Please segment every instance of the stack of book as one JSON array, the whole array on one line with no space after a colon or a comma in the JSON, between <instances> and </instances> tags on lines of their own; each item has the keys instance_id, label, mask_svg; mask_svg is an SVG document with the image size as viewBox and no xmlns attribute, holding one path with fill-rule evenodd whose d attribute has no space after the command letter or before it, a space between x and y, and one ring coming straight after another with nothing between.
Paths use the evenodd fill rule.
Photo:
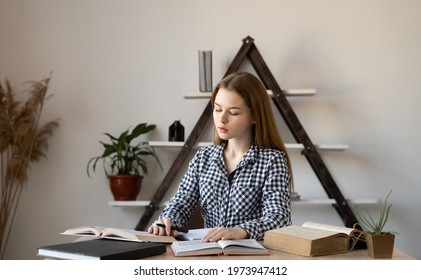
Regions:
<instances>
[{"instance_id":1,"label":"stack of book","mask_svg":"<svg viewBox=\"0 0 421 280\"><path fill-rule=\"evenodd\" d=\"M60 234L78 236L90 239L80 241L42 246L38 248L37 255L43 257L61 259L92 260L111 260L134 259L138 259L165 253L167 245L177 240L171 236L161 236L150 234L144 231L139 231L127 229L110 228L95 226L81 226L83 227L71 228L66 230Z\"/></svg>"}]
</instances>

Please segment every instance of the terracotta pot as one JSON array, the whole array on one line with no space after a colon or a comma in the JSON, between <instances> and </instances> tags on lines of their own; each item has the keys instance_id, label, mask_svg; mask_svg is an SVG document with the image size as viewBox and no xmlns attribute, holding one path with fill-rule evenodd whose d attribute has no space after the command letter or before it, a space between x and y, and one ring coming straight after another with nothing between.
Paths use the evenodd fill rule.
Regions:
<instances>
[{"instance_id":1,"label":"terracotta pot","mask_svg":"<svg viewBox=\"0 0 421 280\"><path fill-rule=\"evenodd\" d=\"M115 201L125 201L136 200L141 188L141 184L142 182L143 176L135 175L111 175L107 178L109 178L110 189Z\"/></svg>"},{"instance_id":2,"label":"terracotta pot","mask_svg":"<svg viewBox=\"0 0 421 280\"><path fill-rule=\"evenodd\" d=\"M373 257L374 258L391 258L393 254L395 234L373 235L367 232L366 236L367 248L369 256Z\"/></svg>"}]
</instances>

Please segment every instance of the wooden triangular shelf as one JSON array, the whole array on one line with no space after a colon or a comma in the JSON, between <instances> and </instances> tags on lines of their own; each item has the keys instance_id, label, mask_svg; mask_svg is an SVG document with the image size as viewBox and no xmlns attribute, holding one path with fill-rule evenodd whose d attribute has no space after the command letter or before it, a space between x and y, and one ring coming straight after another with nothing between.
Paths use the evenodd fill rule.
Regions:
<instances>
[{"instance_id":1,"label":"wooden triangular shelf","mask_svg":"<svg viewBox=\"0 0 421 280\"><path fill-rule=\"evenodd\" d=\"M305 156L320 182L328 197L336 200L335 208L346 227L353 227L357 221L347 201L343 196L317 150L304 129L282 90L266 64L254 43L254 39L249 36L243 39L243 44L225 74L224 77L238 70L244 60L248 59L259 77L268 90L269 88L273 93L271 97L276 107L280 113L296 141L304 146L302 153ZM150 203L146 208L139 222L136 227L137 230L144 230L157 210L165 194L171 185L175 177L181 168L212 115L211 101L209 101L203 112L176 158L153 197Z\"/></svg>"}]
</instances>

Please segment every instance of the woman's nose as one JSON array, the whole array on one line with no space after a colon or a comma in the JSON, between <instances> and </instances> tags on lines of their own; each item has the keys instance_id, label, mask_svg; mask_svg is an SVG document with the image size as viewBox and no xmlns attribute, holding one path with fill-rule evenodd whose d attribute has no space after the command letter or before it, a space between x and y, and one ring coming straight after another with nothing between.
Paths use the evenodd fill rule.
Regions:
<instances>
[{"instance_id":1,"label":"woman's nose","mask_svg":"<svg viewBox=\"0 0 421 280\"><path fill-rule=\"evenodd\" d=\"M219 119L220 122L224 124L228 121L227 120L226 113L221 113Z\"/></svg>"}]
</instances>

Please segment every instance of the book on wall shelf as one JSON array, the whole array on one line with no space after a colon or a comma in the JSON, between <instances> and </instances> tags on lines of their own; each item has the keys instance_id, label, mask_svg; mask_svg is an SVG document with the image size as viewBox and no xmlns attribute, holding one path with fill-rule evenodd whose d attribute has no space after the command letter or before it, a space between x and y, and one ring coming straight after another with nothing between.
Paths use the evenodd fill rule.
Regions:
<instances>
[{"instance_id":1,"label":"book on wall shelf","mask_svg":"<svg viewBox=\"0 0 421 280\"><path fill-rule=\"evenodd\" d=\"M175 256L181 257L182 256L193 256L216 255L268 255L269 251L257 241L254 239L241 239L237 240L220 240L217 242L188 241L178 241L172 243L171 248Z\"/></svg>"},{"instance_id":2,"label":"book on wall shelf","mask_svg":"<svg viewBox=\"0 0 421 280\"><path fill-rule=\"evenodd\" d=\"M94 236L99 239L110 239L127 241L140 242L148 242L167 243L171 243L177 240L171 236L160 236L151 234L145 231L139 231L128 229L123 229L106 227L94 226L83 226L79 227L73 228L68 229L60 234L66 235L81 236Z\"/></svg>"},{"instance_id":3,"label":"book on wall shelf","mask_svg":"<svg viewBox=\"0 0 421 280\"><path fill-rule=\"evenodd\" d=\"M37 255L43 257L58 259L77 260L123 260L138 259L161 254L166 253L166 244L160 243L145 242L141 243L107 239L92 239L82 241L49 245L39 247L37 250Z\"/></svg>"},{"instance_id":4,"label":"book on wall shelf","mask_svg":"<svg viewBox=\"0 0 421 280\"><path fill-rule=\"evenodd\" d=\"M360 230L356 229L313 222L306 222L299 226L293 225L277 229L266 231L264 238L264 246L271 249L277 250L299 255L308 256L319 256L342 253L349 252L353 242L357 239L361 232Z\"/></svg>"},{"instance_id":5,"label":"book on wall shelf","mask_svg":"<svg viewBox=\"0 0 421 280\"><path fill-rule=\"evenodd\" d=\"M203 50L199 50L198 52L199 56L199 88L200 92L210 92L212 89L212 50L208 50L204 51Z\"/></svg>"}]
</instances>

